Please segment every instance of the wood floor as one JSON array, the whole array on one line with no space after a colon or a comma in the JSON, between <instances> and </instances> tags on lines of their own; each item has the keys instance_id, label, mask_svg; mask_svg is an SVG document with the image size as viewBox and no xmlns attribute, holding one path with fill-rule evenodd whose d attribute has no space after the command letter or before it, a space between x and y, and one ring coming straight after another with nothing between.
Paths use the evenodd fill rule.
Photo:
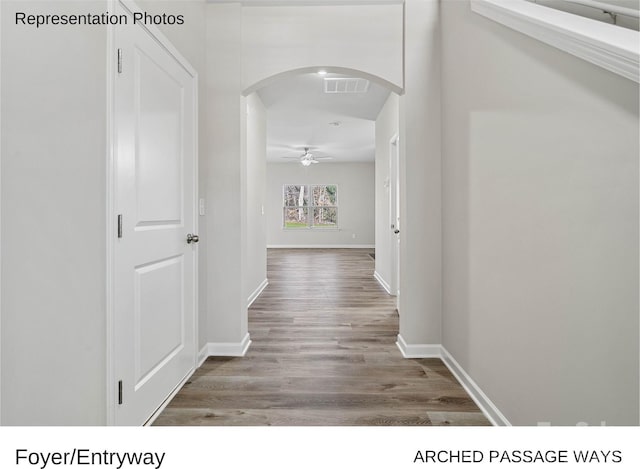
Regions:
<instances>
[{"instance_id":1,"label":"wood floor","mask_svg":"<svg viewBox=\"0 0 640 469\"><path fill-rule=\"evenodd\" d=\"M268 286L249 310L249 329L253 343L244 358L208 358L156 420L155 425L489 425L488 421L439 359L403 359L395 344L398 328L398 318L394 301L373 278L374 260L369 256L370 250L353 249L317 250L273 249L268 252Z\"/></svg>"}]
</instances>

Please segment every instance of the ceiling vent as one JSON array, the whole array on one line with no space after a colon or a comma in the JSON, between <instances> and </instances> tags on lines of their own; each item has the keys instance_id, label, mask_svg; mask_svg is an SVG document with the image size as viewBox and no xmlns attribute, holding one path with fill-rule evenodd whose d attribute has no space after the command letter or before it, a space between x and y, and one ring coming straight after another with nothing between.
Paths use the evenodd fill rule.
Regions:
<instances>
[{"instance_id":1,"label":"ceiling vent","mask_svg":"<svg viewBox=\"0 0 640 469\"><path fill-rule=\"evenodd\" d=\"M324 78L324 92L332 94L365 93L368 91L370 83L368 80L359 78Z\"/></svg>"}]
</instances>

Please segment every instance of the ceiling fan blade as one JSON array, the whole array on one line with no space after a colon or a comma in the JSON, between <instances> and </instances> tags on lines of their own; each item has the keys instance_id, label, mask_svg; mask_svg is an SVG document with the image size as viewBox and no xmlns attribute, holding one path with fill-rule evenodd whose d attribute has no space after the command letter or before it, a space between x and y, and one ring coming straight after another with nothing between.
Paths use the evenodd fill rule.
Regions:
<instances>
[{"instance_id":1,"label":"ceiling fan blade","mask_svg":"<svg viewBox=\"0 0 640 469\"><path fill-rule=\"evenodd\" d=\"M314 158L319 160L322 159L333 159L333 157L331 156L314 156Z\"/></svg>"},{"instance_id":2,"label":"ceiling fan blade","mask_svg":"<svg viewBox=\"0 0 640 469\"><path fill-rule=\"evenodd\" d=\"M309 161L313 164L316 164L320 162L314 159L313 159Z\"/></svg>"},{"instance_id":3,"label":"ceiling fan blade","mask_svg":"<svg viewBox=\"0 0 640 469\"><path fill-rule=\"evenodd\" d=\"M271 149L275 149L289 151L294 151L300 153L304 153L306 148L310 153L317 149L317 147L305 145L292 145L277 143L267 143L267 147Z\"/></svg>"}]
</instances>

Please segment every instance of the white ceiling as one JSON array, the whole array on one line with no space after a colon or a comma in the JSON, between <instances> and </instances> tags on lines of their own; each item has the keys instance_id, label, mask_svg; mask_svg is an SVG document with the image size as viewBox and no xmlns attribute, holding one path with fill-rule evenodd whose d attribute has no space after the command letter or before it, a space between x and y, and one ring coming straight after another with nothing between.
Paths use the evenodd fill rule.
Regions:
<instances>
[{"instance_id":1,"label":"white ceiling","mask_svg":"<svg viewBox=\"0 0 640 469\"><path fill-rule=\"evenodd\" d=\"M324 92L324 76L314 73L299 75L283 79L258 91L259 95L267 110L267 162L288 163L298 161L282 157L300 156L308 146L315 156L332 156L331 162L373 162L375 154L375 120L390 93L388 89L371 82L367 93L347 94L328 94ZM346 77L342 75L329 73L325 77ZM338 126L331 124L340 122Z\"/></svg>"},{"instance_id":2,"label":"white ceiling","mask_svg":"<svg viewBox=\"0 0 640 469\"><path fill-rule=\"evenodd\" d=\"M267 6L282 5L286 6L309 5L347 5L370 4L398 4L403 3L404 0L235 0L238 3L248 6ZM205 0L209 3L230 3L234 0Z\"/></svg>"}]
</instances>

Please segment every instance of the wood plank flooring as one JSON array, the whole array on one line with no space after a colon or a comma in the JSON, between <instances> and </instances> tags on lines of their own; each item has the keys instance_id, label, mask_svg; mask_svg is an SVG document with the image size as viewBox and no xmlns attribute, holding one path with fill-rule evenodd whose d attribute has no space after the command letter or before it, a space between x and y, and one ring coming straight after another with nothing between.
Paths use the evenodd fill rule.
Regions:
<instances>
[{"instance_id":1,"label":"wood plank flooring","mask_svg":"<svg viewBox=\"0 0 640 469\"><path fill-rule=\"evenodd\" d=\"M374 261L369 255L373 250L353 249L273 249L268 251L268 286L249 310L249 329L253 343L244 358L219 357L207 359L156 420L153 425L489 425L489 423L440 359L403 359L395 344L398 328L398 318L394 301L373 278Z\"/></svg>"}]
</instances>

